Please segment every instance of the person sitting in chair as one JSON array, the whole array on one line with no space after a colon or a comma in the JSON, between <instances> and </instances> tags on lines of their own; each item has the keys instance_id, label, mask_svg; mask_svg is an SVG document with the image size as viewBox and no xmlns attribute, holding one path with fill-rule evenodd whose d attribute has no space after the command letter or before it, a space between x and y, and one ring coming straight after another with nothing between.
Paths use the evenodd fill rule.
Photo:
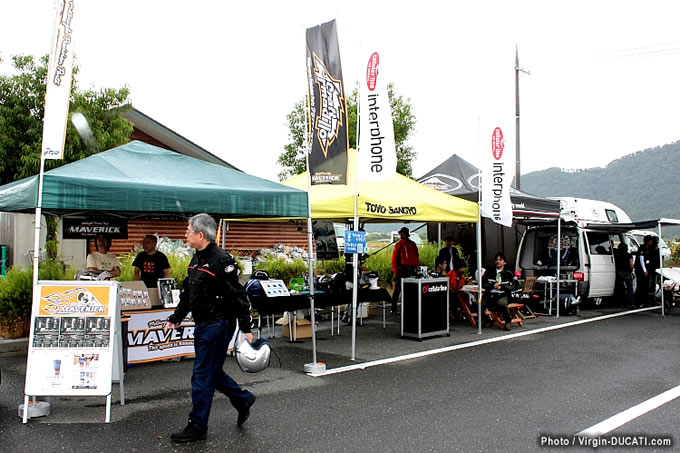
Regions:
<instances>
[{"instance_id":1,"label":"person sitting in chair","mask_svg":"<svg viewBox=\"0 0 680 453\"><path fill-rule=\"evenodd\" d=\"M504 326L504 330L510 330L510 326L512 318L508 306L512 291L517 289L518 283L513 274L510 270L506 270L507 260L505 256L502 252L497 252L494 257L495 265L495 271L486 271L483 275L482 286L484 291L484 295L482 301L482 308L492 309L498 311L502 316L505 322Z\"/></svg>"},{"instance_id":2,"label":"person sitting in chair","mask_svg":"<svg viewBox=\"0 0 680 453\"><path fill-rule=\"evenodd\" d=\"M464 274L464 268L466 264L463 260L459 259L454 261L454 266L452 270L448 273L450 291L456 291L460 290L467 280Z\"/></svg>"}]
</instances>

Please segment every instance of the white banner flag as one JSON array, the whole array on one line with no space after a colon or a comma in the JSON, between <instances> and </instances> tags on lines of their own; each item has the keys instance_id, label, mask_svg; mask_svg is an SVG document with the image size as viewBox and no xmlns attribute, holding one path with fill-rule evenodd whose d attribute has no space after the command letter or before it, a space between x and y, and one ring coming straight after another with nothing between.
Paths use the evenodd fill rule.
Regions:
<instances>
[{"instance_id":1,"label":"white banner flag","mask_svg":"<svg viewBox=\"0 0 680 453\"><path fill-rule=\"evenodd\" d=\"M73 42L72 31L75 0L56 0L56 13L53 38L49 58L45 103L42 145L42 151L44 159L62 159L68 115L72 77L73 55Z\"/></svg>"},{"instance_id":2,"label":"white banner flag","mask_svg":"<svg viewBox=\"0 0 680 453\"><path fill-rule=\"evenodd\" d=\"M482 196L481 215L490 218L495 222L505 226L510 227L512 223L512 208L510 196L510 187L512 176L508 171L506 153L504 153L504 148L505 144L502 131L499 127L496 127L493 132L491 140L491 152L487 152L486 156L483 160L482 183Z\"/></svg>"},{"instance_id":3,"label":"white banner flag","mask_svg":"<svg viewBox=\"0 0 680 453\"><path fill-rule=\"evenodd\" d=\"M368 60L365 79L365 84L361 85L359 90L360 102L359 109L360 133L358 151L358 177L362 180L380 181L391 178L395 175L397 163L394 139L394 133L391 109L385 77L381 70L380 59L378 52L372 52Z\"/></svg>"}]
</instances>

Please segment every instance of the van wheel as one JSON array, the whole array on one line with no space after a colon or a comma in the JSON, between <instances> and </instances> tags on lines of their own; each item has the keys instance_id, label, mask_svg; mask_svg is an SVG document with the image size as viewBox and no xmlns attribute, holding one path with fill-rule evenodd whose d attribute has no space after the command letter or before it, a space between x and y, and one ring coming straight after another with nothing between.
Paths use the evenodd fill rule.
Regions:
<instances>
[{"instance_id":1,"label":"van wheel","mask_svg":"<svg viewBox=\"0 0 680 453\"><path fill-rule=\"evenodd\" d=\"M593 306L594 306L598 307L602 305L603 298L601 297L594 297L596 298L591 298L590 300Z\"/></svg>"}]
</instances>

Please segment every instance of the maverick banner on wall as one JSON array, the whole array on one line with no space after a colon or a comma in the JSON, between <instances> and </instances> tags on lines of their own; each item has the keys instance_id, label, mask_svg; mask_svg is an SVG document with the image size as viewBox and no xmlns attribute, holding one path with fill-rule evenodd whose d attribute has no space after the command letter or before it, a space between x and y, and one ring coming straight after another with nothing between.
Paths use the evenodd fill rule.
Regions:
<instances>
[{"instance_id":1,"label":"maverick banner on wall","mask_svg":"<svg viewBox=\"0 0 680 453\"><path fill-rule=\"evenodd\" d=\"M308 159L312 184L346 184L348 138L347 133L347 111L335 20L313 27L306 30L307 51L306 58L308 86L308 138L311 144Z\"/></svg>"}]
</instances>

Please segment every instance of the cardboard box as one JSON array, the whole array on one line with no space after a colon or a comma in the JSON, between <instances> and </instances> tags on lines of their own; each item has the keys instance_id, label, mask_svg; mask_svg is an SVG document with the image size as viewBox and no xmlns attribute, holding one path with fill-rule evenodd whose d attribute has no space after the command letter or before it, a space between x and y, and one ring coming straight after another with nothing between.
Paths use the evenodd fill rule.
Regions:
<instances>
[{"instance_id":1,"label":"cardboard box","mask_svg":"<svg viewBox=\"0 0 680 453\"><path fill-rule=\"evenodd\" d=\"M129 281L120 283L119 297L120 301L120 309L125 311L130 310L135 310L148 309L162 305L156 288L147 288L143 281Z\"/></svg>"},{"instance_id":2,"label":"cardboard box","mask_svg":"<svg viewBox=\"0 0 680 453\"><path fill-rule=\"evenodd\" d=\"M312 336L312 325L310 320L304 319L296 319L294 329L295 329L296 339L311 338ZM283 324L283 336L291 339L291 333L289 329L289 325L286 320Z\"/></svg>"}]
</instances>

